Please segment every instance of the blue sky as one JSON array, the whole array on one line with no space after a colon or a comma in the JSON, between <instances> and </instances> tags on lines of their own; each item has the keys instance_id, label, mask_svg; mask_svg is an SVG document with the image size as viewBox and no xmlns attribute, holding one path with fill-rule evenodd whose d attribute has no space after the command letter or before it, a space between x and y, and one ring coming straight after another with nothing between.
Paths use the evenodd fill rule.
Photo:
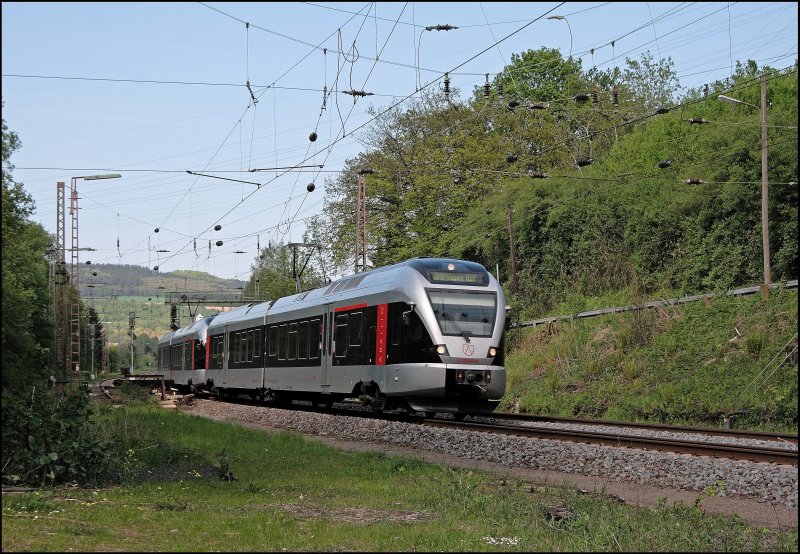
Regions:
<instances>
[{"instance_id":1,"label":"blue sky","mask_svg":"<svg viewBox=\"0 0 800 554\"><path fill-rule=\"evenodd\" d=\"M162 270L195 269L227 278L247 279L259 243L301 241L306 219L322 211L326 181L364 147L360 141L371 105L380 111L431 82L450 72L451 86L466 95L509 63L511 54L546 46L582 58L584 67L607 68L648 51L656 58L671 57L683 87L696 87L730 75L735 61L753 59L779 69L791 65L797 57L797 3L656 2L394 3L3 3L2 8L2 76L3 119L21 138L22 148L13 157L15 180L22 182L37 204L33 218L54 234L56 227L56 183L73 177L117 172L121 179L78 182L80 246L96 249L80 254L80 262L136 264ZM339 92L323 100L325 90L364 90L375 95L357 99ZM309 165L301 171L249 172L254 168L291 167ZM256 183L260 185L189 175L186 170ZM449 31L425 31L425 27L448 24L459 28ZM307 137L316 129L319 139L312 143ZM249 79L256 105L245 85Z\"/></svg>"}]
</instances>

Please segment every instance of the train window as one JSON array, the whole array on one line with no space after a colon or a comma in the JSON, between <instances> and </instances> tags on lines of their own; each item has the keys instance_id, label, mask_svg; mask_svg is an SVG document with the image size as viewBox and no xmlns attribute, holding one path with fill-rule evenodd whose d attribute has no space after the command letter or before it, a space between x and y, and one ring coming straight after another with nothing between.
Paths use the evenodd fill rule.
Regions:
<instances>
[{"instance_id":1,"label":"train window","mask_svg":"<svg viewBox=\"0 0 800 554\"><path fill-rule=\"evenodd\" d=\"M262 330L259 328L254 331L254 349L253 358L257 358L261 357L262 349L262 343L261 339L262 335Z\"/></svg>"},{"instance_id":2,"label":"train window","mask_svg":"<svg viewBox=\"0 0 800 554\"><path fill-rule=\"evenodd\" d=\"M362 328L363 314L360 312L349 314L349 346L360 346L362 342Z\"/></svg>"},{"instance_id":3,"label":"train window","mask_svg":"<svg viewBox=\"0 0 800 554\"><path fill-rule=\"evenodd\" d=\"M308 347L309 349L308 340L308 333L309 321L303 321L299 323L298 332L298 350L297 359L308 359Z\"/></svg>"},{"instance_id":4,"label":"train window","mask_svg":"<svg viewBox=\"0 0 800 554\"><path fill-rule=\"evenodd\" d=\"M278 352L278 360L287 360L287 325L279 325Z\"/></svg>"},{"instance_id":5,"label":"train window","mask_svg":"<svg viewBox=\"0 0 800 554\"><path fill-rule=\"evenodd\" d=\"M248 332L246 331L241 333L241 343L242 349L240 359L242 363L249 361L249 347Z\"/></svg>"},{"instance_id":6,"label":"train window","mask_svg":"<svg viewBox=\"0 0 800 554\"><path fill-rule=\"evenodd\" d=\"M309 334L309 359L318 359L321 347L321 321L318 319L314 319L310 321Z\"/></svg>"},{"instance_id":7,"label":"train window","mask_svg":"<svg viewBox=\"0 0 800 554\"><path fill-rule=\"evenodd\" d=\"M269 335L268 339L269 347L269 356L273 357L277 355L278 335L278 326L271 326L269 330Z\"/></svg>"},{"instance_id":8,"label":"train window","mask_svg":"<svg viewBox=\"0 0 800 554\"><path fill-rule=\"evenodd\" d=\"M232 335L233 346L233 359L234 363L239 363L241 354L240 355L241 349L240 336L239 332Z\"/></svg>"},{"instance_id":9,"label":"train window","mask_svg":"<svg viewBox=\"0 0 800 554\"><path fill-rule=\"evenodd\" d=\"M288 354L287 359L292 360L296 359L297 355L297 323L292 323L289 325L288 338Z\"/></svg>"},{"instance_id":10,"label":"train window","mask_svg":"<svg viewBox=\"0 0 800 554\"><path fill-rule=\"evenodd\" d=\"M335 348L334 352L336 357L344 357L347 355L348 337L348 314L336 315L335 326Z\"/></svg>"}]
</instances>

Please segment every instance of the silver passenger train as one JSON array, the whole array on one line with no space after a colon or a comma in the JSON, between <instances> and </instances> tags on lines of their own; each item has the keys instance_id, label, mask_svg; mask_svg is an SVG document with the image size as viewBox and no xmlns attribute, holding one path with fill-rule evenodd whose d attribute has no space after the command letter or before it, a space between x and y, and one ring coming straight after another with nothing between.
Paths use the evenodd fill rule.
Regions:
<instances>
[{"instance_id":1,"label":"silver passenger train","mask_svg":"<svg viewBox=\"0 0 800 554\"><path fill-rule=\"evenodd\" d=\"M208 392L221 396L245 395L275 402L310 400L324 407L346 398L357 398L375 410L396 409L430 412L474 413L494 411L505 391L504 346L507 308L503 291L493 276L480 264L463 260L432 258L418 258L341 279L323 287L267 302L252 304L201 319L160 338L158 349L158 371L175 386Z\"/></svg>"}]
</instances>

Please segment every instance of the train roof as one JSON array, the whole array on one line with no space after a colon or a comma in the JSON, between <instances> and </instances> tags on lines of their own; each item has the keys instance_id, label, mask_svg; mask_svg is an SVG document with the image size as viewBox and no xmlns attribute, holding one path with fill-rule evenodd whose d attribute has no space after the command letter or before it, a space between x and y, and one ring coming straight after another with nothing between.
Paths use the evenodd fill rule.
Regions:
<instances>
[{"instance_id":1,"label":"train roof","mask_svg":"<svg viewBox=\"0 0 800 554\"><path fill-rule=\"evenodd\" d=\"M208 325L208 332L211 333L229 324L232 329L263 323L268 315L276 315L302 308L315 306L324 303L346 302L350 299L370 294L378 294L391 291L407 291L411 297L411 290L427 284L468 286L485 288L491 285L499 286L489 272L479 263L449 258L413 258L402 262L341 278L322 287L269 301L249 304L215 315ZM191 328L178 330L172 338L179 338L192 332Z\"/></svg>"},{"instance_id":2,"label":"train roof","mask_svg":"<svg viewBox=\"0 0 800 554\"><path fill-rule=\"evenodd\" d=\"M268 300L264 302L254 303L238 307L234 309L217 314L210 327L215 329L221 326L234 322L238 324L246 321L261 320L265 317L271 304Z\"/></svg>"},{"instance_id":3,"label":"train roof","mask_svg":"<svg viewBox=\"0 0 800 554\"><path fill-rule=\"evenodd\" d=\"M185 337L199 334L206 330L212 320L217 316L211 315L196 321L173 332L172 336L170 338L171 340L180 339Z\"/></svg>"},{"instance_id":4,"label":"train roof","mask_svg":"<svg viewBox=\"0 0 800 554\"><path fill-rule=\"evenodd\" d=\"M312 305L322 302L335 302L363 295L364 289L371 288L373 292L407 286L417 273L432 283L442 283L431 276L438 277L440 273L452 272L461 275L474 275L475 283L458 283L486 287L493 280L487 270L479 263L449 258L413 258L405 261L339 279L319 288L278 299L269 304L269 314L290 310L305 305Z\"/></svg>"}]
</instances>

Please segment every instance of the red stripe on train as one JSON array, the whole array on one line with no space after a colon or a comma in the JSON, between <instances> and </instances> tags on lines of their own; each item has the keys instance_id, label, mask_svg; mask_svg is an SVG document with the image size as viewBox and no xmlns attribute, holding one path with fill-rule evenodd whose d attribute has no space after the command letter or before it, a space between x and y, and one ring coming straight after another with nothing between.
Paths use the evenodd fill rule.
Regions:
<instances>
[{"instance_id":1,"label":"red stripe on train","mask_svg":"<svg viewBox=\"0 0 800 554\"><path fill-rule=\"evenodd\" d=\"M388 304L378 304L376 338L376 365L380 366L384 366L386 362L387 326Z\"/></svg>"},{"instance_id":2,"label":"red stripe on train","mask_svg":"<svg viewBox=\"0 0 800 554\"><path fill-rule=\"evenodd\" d=\"M354 305L338 307L333 311L337 312L346 311L360 308L364 308L368 306L368 304L366 303L363 303Z\"/></svg>"}]
</instances>

